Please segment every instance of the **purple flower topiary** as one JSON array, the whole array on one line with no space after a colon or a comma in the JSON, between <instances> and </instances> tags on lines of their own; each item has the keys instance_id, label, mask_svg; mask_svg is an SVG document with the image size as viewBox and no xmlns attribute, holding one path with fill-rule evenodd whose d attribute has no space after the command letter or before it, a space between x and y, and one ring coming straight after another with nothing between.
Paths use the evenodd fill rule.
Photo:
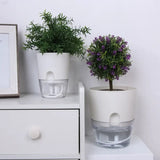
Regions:
<instances>
[{"instance_id":1,"label":"purple flower topiary","mask_svg":"<svg viewBox=\"0 0 160 160\"><path fill-rule=\"evenodd\" d=\"M110 90L113 90L113 80L119 80L119 77L126 74L129 70L131 65L131 60L130 62L131 56L129 52L130 51L127 45L128 43L122 38L118 36L110 35L107 36L99 36L99 38L95 38L93 42L91 44L88 50L87 50L89 54L88 55L87 61L88 66L92 72L91 74L95 76L99 79L105 79L105 81L109 81L110 86Z\"/></svg>"}]
</instances>

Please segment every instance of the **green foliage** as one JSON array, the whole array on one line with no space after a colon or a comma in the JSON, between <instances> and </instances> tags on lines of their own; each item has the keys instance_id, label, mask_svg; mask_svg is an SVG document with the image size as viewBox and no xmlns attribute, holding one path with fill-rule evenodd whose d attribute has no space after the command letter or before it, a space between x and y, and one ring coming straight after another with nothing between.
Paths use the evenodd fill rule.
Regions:
<instances>
[{"instance_id":1,"label":"green foliage","mask_svg":"<svg viewBox=\"0 0 160 160\"><path fill-rule=\"evenodd\" d=\"M69 19L65 16L62 14L58 14L58 16L53 17L51 13L45 11L40 15L42 19L42 24L36 24L32 22L30 24L27 28L26 41L26 43L24 43L24 49L34 49L39 50L42 54L47 52L51 52L64 53L64 52L69 53L72 55L83 56L85 53L84 45L84 41L81 36L84 35L90 34L90 30L87 26L83 27L76 28L78 27L73 27L73 19Z\"/></svg>"},{"instance_id":2,"label":"green foliage","mask_svg":"<svg viewBox=\"0 0 160 160\"><path fill-rule=\"evenodd\" d=\"M91 44L88 50L88 55L87 62L88 66L90 69L91 75L95 76L99 79L105 79L107 82L109 79L110 85L110 90L112 90L112 81L115 79L119 80L119 77L126 74L130 68L131 64L130 58L131 56L129 52L129 49L125 40L120 37L116 37L113 35L109 35L107 36L99 36L99 38L95 38L93 42Z\"/></svg>"}]
</instances>

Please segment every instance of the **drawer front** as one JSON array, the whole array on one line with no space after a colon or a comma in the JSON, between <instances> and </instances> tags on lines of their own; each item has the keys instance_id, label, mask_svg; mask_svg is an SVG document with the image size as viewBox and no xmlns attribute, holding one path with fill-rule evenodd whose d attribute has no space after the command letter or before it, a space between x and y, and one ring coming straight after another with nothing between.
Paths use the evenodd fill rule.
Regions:
<instances>
[{"instance_id":1,"label":"drawer front","mask_svg":"<svg viewBox=\"0 0 160 160\"><path fill-rule=\"evenodd\" d=\"M0 154L30 154L28 155L34 154L43 155L47 154L49 155L53 155L57 157L70 157L78 155L79 149L79 116L78 110L0 110Z\"/></svg>"}]
</instances>

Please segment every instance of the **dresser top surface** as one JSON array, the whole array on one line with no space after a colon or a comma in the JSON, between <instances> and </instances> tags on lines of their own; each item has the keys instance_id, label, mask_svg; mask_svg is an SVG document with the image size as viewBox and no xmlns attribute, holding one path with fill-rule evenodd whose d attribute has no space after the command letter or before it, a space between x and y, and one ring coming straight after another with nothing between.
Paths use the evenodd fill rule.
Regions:
<instances>
[{"instance_id":1,"label":"dresser top surface","mask_svg":"<svg viewBox=\"0 0 160 160\"><path fill-rule=\"evenodd\" d=\"M88 136L86 139L86 154L87 160L107 160L105 159L114 160L153 160L153 155L152 153L140 138L136 136L134 136L131 138L131 142L129 146L124 148L116 149L109 149L97 146L94 141L94 139L92 136Z\"/></svg>"},{"instance_id":2,"label":"dresser top surface","mask_svg":"<svg viewBox=\"0 0 160 160\"><path fill-rule=\"evenodd\" d=\"M75 109L79 108L79 98L78 94L67 94L67 96L63 98L52 99L42 98L41 95L37 94L24 94L19 97L21 98L1 98L0 101L0 109Z\"/></svg>"}]
</instances>

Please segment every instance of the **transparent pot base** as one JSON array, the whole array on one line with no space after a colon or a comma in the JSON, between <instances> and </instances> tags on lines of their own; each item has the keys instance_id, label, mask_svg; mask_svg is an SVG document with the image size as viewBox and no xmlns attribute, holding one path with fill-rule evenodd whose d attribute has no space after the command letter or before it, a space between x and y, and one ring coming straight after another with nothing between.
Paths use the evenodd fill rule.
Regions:
<instances>
[{"instance_id":1,"label":"transparent pot base","mask_svg":"<svg viewBox=\"0 0 160 160\"><path fill-rule=\"evenodd\" d=\"M44 80L40 79L39 81L41 93L42 97L47 98L58 98L65 97L66 95L68 83L68 80L67 79L59 80Z\"/></svg>"},{"instance_id":2,"label":"transparent pot base","mask_svg":"<svg viewBox=\"0 0 160 160\"><path fill-rule=\"evenodd\" d=\"M122 148L128 146L130 143L131 134L133 121L119 123L119 125L114 125L114 126L109 123L99 122L92 120L92 125L95 130L96 141L97 145L102 146L100 147L113 148Z\"/></svg>"}]
</instances>

